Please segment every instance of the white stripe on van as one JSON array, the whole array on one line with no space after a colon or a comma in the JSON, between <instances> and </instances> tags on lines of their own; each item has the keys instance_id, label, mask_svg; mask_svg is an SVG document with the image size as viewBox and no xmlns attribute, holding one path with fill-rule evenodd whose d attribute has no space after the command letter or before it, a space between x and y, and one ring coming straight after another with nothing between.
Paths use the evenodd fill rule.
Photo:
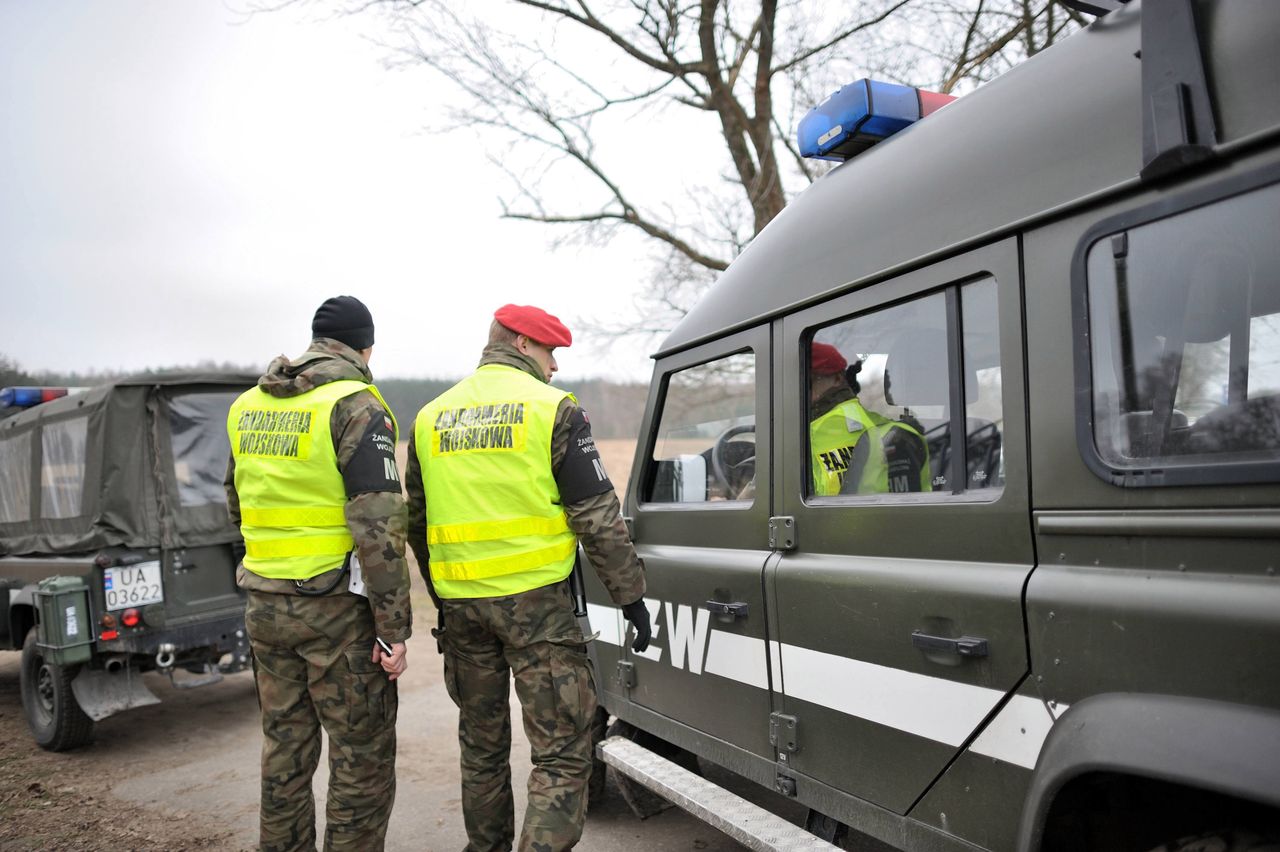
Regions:
<instances>
[{"instance_id":1,"label":"white stripe on van","mask_svg":"<svg viewBox=\"0 0 1280 852\"><path fill-rule=\"evenodd\" d=\"M782 643L781 650L787 695L883 725L954 746L960 745L1005 694L1000 691L887 667Z\"/></svg>"},{"instance_id":2,"label":"white stripe on van","mask_svg":"<svg viewBox=\"0 0 1280 852\"><path fill-rule=\"evenodd\" d=\"M1034 769L1038 756L1054 720L1044 703L1040 700L1029 696L1015 695L970 746L970 751L1030 769Z\"/></svg>"},{"instance_id":3,"label":"white stripe on van","mask_svg":"<svg viewBox=\"0 0 1280 852\"><path fill-rule=\"evenodd\" d=\"M1004 696L1002 691L888 667L779 642L770 642L710 628L702 671L761 689L768 689L833 710L958 748ZM972 752L1032 770L1055 718L1039 699L1016 694L970 746ZM599 641L621 647L627 634L619 608L587 604L591 628L600 633ZM681 628L682 652L671 656L681 669L692 663L696 652L686 646L699 631ZM642 657L657 662L661 660L663 648L652 645ZM698 617L682 607L667 614ZM660 602L645 600L651 612L661 606ZM654 639L660 633L655 620Z\"/></svg>"}]
</instances>

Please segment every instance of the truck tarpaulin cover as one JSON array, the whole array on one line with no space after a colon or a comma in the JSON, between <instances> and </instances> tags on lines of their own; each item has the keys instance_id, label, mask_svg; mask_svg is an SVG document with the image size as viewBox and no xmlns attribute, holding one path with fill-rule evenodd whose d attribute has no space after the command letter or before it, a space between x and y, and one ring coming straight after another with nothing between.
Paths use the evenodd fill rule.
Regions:
<instances>
[{"instance_id":1,"label":"truck tarpaulin cover","mask_svg":"<svg viewBox=\"0 0 1280 852\"><path fill-rule=\"evenodd\" d=\"M230 452L225 429L226 412L237 395L255 383L253 375L219 373L183 373L125 379L46 403L0 421L0 554L66 554L90 552L106 546L162 546L166 548L228 543L239 535L227 518L222 482Z\"/></svg>"}]
</instances>

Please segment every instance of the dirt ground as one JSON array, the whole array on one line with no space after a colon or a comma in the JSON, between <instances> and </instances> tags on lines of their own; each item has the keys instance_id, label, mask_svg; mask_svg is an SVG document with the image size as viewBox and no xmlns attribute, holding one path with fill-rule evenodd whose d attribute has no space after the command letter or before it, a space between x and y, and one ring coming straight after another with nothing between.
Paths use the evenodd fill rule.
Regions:
<instances>
[{"instance_id":1,"label":"dirt ground","mask_svg":"<svg viewBox=\"0 0 1280 852\"><path fill-rule=\"evenodd\" d=\"M128 772L128 761L119 761L114 748L103 752L90 748L66 754L51 754L35 746L21 709L18 678L20 654L0 653L0 850L85 850L89 852L114 852L118 850L180 850L227 849L231 832L204 815L162 806L145 807L115 797L110 790L113 779ZM99 737L107 737L121 723L99 725ZM145 721L120 718L125 725L146 726ZM248 699L252 707L252 688L250 684Z\"/></svg>"}]
</instances>

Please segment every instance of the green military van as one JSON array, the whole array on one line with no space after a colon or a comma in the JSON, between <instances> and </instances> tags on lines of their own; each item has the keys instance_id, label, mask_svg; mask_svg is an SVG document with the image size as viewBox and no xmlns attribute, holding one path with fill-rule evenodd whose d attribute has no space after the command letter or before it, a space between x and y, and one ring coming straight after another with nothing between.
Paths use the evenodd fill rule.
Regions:
<instances>
[{"instance_id":1,"label":"green military van","mask_svg":"<svg viewBox=\"0 0 1280 852\"><path fill-rule=\"evenodd\" d=\"M83 745L92 739L93 722L125 709L159 701L140 677L151 670L168 675L176 688L205 685L250 665L249 647L244 628L244 595L235 585L233 544L241 539L227 514L223 481L229 455L225 417L234 398L256 382L253 376L218 373L183 373L126 379L74 393L52 388L7 388L0 392L0 575L0 648L22 651L20 686L25 714L38 745L56 751Z\"/></svg>"},{"instance_id":2,"label":"green military van","mask_svg":"<svg viewBox=\"0 0 1280 852\"><path fill-rule=\"evenodd\" d=\"M1280 100L1280 4L1269 0L1138 0L1117 7L1081 31L952 104L901 86L862 81L841 89L800 124L799 148L843 163L809 187L756 238L660 347L624 509L646 568L655 639L644 654L630 651L624 620L594 579L587 587L601 702L618 721L597 752L605 762L709 817L753 848L825 848L930 850L1280 849ZM703 785L642 747L661 740L780 793L808 814L809 838L770 841L735 823L723 802L698 803Z\"/></svg>"}]
</instances>

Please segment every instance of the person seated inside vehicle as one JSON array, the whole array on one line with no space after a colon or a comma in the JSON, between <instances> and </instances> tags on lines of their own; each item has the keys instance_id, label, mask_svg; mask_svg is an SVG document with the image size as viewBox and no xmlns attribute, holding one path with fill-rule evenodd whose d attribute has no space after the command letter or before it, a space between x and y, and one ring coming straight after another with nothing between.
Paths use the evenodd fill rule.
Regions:
<instances>
[{"instance_id":1,"label":"person seated inside vehicle","mask_svg":"<svg viewBox=\"0 0 1280 852\"><path fill-rule=\"evenodd\" d=\"M810 444L813 492L815 496L931 491L927 447L919 429L905 422L892 419L864 407L858 398L860 388L856 378L863 362L857 361L851 366L835 346L815 341L811 346L810 381Z\"/></svg>"}]
</instances>

